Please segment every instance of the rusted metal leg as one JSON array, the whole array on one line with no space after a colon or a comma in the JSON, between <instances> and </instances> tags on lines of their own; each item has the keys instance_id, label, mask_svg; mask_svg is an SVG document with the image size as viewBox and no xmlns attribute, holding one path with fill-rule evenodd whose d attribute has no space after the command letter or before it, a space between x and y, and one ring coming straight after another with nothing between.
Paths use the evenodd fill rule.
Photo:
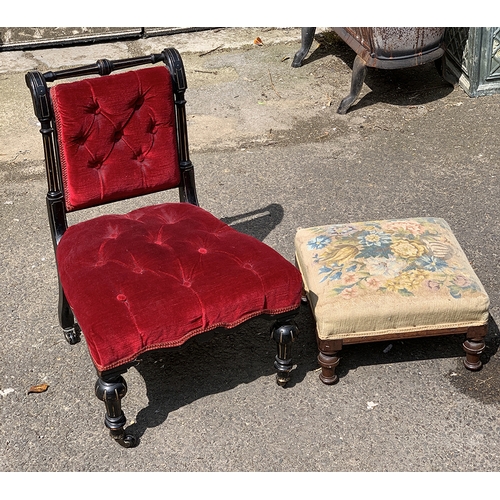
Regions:
<instances>
[{"instance_id":1,"label":"rusted metal leg","mask_svg":"<svg viewBox=\"0 0 500 500\"><path fill-rule=\"evenodd\" d=\"M338 114L345 114L350 107L353 103L358 97L360 93L365 79L367 67L365 63L361 57L357 55L354 61L352 73L350 94L342 100L339 107L337 111Z\"/></svg>"},{"instance_id":2,"label":"rusted metal leg","mask_svg":"<svg viewBox=\"0 0 500 500\"><path fill-rule=\"evenodd\" d=\"M127 394L127 386L123 377L119 374L101 375L96 382L95 389L96 396L105 403L106 410L105 421L105 425L110 431L111 437L121 445L126 448L135 447L138 443L135 437L129 434L126 434L124 429L126 422L126 418L121 408L121 399Z\"/></svg>"},{"instance_id":3,"label":"rusted metal leg","mask_svg":"<svg viewBox=\"0 0 500 500\"><path fill-rule=\"evenodd\" d=\"M480 357L484 350L485 346L484 340L487 333L487 325L469 328L465 341L463 344L463 348L466 354L464 361L465 367L473 371L481 370L482 364Z\"/></svg>"},{"instance_id":4,"label":"rusted metal leg","mask_svg":"<svg viewBox=\"0 0 500 500\"><path fill-rule=\"evenodd\" d=\"M307 56L313 42L316 28L314 27L302 27L301 36L301 48L295 55L291 66L296 68L302 66L303 59Z\"/></svg>"},{"instance_id":5,"label":"rusted metal leg","mask_svg":"<svg viewBox=\"0 0 500 500\"><path fill-rule=\"evenodd\" d=\"M278 385L284 387L290 379L290 373L293 366L291 356L292 344L298 336L298 328L293 320L284 321L280 321L274 324L271 330L272 338L277 342L277 354L275 358L274 366L277 371L277 375L276 380Z\"/></svg>"},{"instance_id":6,"label":"rusted metal leg","mask_svg":"<svg viewBox=\"0 0 500 500\"><path fill-rule=\"evenodd\" d=\"M318 339L318 348L320 352L317 359L321 367L321 372L319 377L322 382L328 385L334 384L338 381L338 377L335 372L340 360L338 355L342 348L343 343L342 340L322 340Z\"/></svg>"}]
</instances>

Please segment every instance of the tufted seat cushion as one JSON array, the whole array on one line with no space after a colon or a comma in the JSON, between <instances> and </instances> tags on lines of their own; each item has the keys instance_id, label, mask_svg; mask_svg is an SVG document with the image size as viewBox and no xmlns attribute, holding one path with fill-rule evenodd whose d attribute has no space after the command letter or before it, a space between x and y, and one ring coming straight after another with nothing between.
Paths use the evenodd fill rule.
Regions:
<instances>
[{"instance_id":1,"label":"tufted seat cushion","mask_svg":"<svg viewBox=\"0 0 500 500\"><path fill-rule=\"evenodd\" d=\"M107 202L176 187L180 183L175 126L175 114L170 73L164 65L144 69L57 85L50 90L60 145L61 167L64 184L66 207L69 212Z\"/></svg>"},{"instance_id":2,"label":"tufted seat cushion","mask_svg":"<svg viewBox=\"0 0 500 500\"><path fill-rule=\"evenodd\" d=\"M489 298L447 223L440 218L414 218L322 226L302 229L297 232L295 242L297 264L303 276L305 288L316 319L318 339L345 339L393 334L485 325L488 320Z\"/></svg>"},{"instance_id":3,"label":"tufted seat cushion","mask_svg":"<svg viewBox=\"0 0 500 500\"><path fill-rule=\"evenodd\" d=\"M132 360L140 353L153 349L180 345L194 335L219 327L232 327L261 314L276 314L292 310L300 306L302 283L299 271L273 249L252 237L238 232L199 207L186 203L168 203L139 209L124 215L106 215L70 226L61 239L56 254L62 287L86 338L91 355L98 370L104 371Z\"/></svg>"}]
</instances>

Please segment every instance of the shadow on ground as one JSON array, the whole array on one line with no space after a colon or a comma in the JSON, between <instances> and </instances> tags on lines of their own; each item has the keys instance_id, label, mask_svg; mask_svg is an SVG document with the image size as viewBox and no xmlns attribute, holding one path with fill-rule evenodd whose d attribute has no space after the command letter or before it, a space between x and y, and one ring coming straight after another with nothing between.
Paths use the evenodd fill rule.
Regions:
<instances>
[{"instance_id":1,"label":"shadow on ground","mask_svg":"<svg viewBox=\"0 0 500 500\"><path fill-rule=\"evenodd\" d=\"M273 363L276 347L269 334L270 323L258 318L230 332L220 332L204 343L195 341L177 350L160 351L148 354L136 368L145 381L149 405L138 412L135 423L127 429L140 439L148 429L163 424L171 412L207 396L231 390L242 384L248 384L261 377L272 377L275 372ZM454 335L386 342L378 342L346 346L342 352L341 362L337 370L340 381L362 366L404 363L442 358L457 358L456 370L446 374L436 374L437 377L446 377L463 394L487 404L500 403L500 389L496 383L500 375L500 361L494 357L500 343L498 326L491 317L485 351L482 358L484 365L480 372L471 372L463 366L463 335ZM284 391L302 382L308 373L318 370L314 322L307 306L303 306L297 320L300 334L293 347L294 368L291 380Z\"/></svg>"},{"instance_id":2,"label":"shadow on ground","mask_svg":"<svg viewBox=\"0 0 500 500\"><path fill-rule=\"evenodd\" d=\"M270 336L271 323L258 317L230 331L209 332L206 336L196 337L182 347L145 354L136 369L145 381L149 405L138 412L135 422L127 429L140 439L148 429L163 424L170 413L201 398L233 389L239 385L251 383L261 377L272 377L275 372L273 364L277 346ZM360 366L387 364L442 358L457 358L457 371L447 375L462 393L486 403L500 402L500 394L496 382L500 373L500 362L493 357L500 344L498 327L491 316L483 359L484 367L480 372L471 373L462 366L464 335L458 335L361 344L344 347L340 364L337 371L341 384L343 378ZM292 355L295 367L288 388L301 383L308 373L318 369L314 319L307 305L303 305L297 319L300 334L293 347ZM262 240L283 220L283 207L278 204L271 204L261 209L222 219L240 231Z\"/></svg>"},{"instance_id":3,"label":"shadow on ground","mask_svg":"<svg viewBox=\"0 0 500 500\"><path fill-rule=\"evenodd\" d=\"M271 231L279 225L283 219L284 211L282 206L278 204L270 204L263 208L235 216L222 218L221 220L235 229L240 232L254 237L262 241L271 233Z\"/></svg>"},{"instance_id":4,"label":"shadow on ground","mask_svg":"<svg viewBox=\"0 0 500 500\"><path fill-rule=\"evenodd\" d=\"M465 335L452 335L371 343L344 346L342 351L340 364L336 371L340 380L360 366L368 366L444 358L457 358L457 367L453 372L446 374L456 388L466 395L474 398L484 403L500 403L500 388L497 382L500 377L500 361L494 357L500 345L500 332L494 319L490 316L486 341L486 346L481 358L483 365L481 371L473 372L463 366L464 352L462 346Z\"/></svg>"},{"instance_id":5,"label":"shadow on ground","mask_svg":"<svg viewBox=\"0 0 500 500\"><path fill-rule=\"evenodd\" d=\"M135 423L127 428L138 438L142 437L147 429L162 424L171 412L194 401L209 395L227 391L240 385L249 383L261 377L269 377L276 373L273 363L276 352L276 343L271 339L270 330L273 323L257 317L232 330L214 331L194 338L179 348L157 351L145 354L136 368L145 381L149 405L138 413ZM284 210L280 204L270 204L264 208L239 215L222 219L226 223L239 231L250 235L262 241L282 221ZM310 333L315 330L308 313L299 315L297 322L301 334L295 344L292 354L294 362L299 368L293 369L293 376L287 387L292 387L303 380L308 371L315 368L315 345L314 336Z\"/></svg>"},{"instance_id":6,"label":"shadow on ground","mask_svg":"<svg viewBox=\"0 0 500 500\"><path fill-rule=\"evenodd\" d=\"M180 350L160 351L148 354L136 368L144 380L147 390L148 406L138 412L135 423L127 428L139 439L148 429L163 424L170 413L181 407L207 396L231 390L241 384L248 384L261 377L267 377L274 382L275 370L273 364L276 351L276 343L269 337L271 323L257 319L229 332L221 332L205 343L194 342ZM315 357L315 341L310 329L305 326L303 318L299 317L297 321L301 334L294 344L292 355L297 367L292 372L292 379L284 390L291 388L302 381L307 373L316 368Z\"/></svg>"}]
</instances>

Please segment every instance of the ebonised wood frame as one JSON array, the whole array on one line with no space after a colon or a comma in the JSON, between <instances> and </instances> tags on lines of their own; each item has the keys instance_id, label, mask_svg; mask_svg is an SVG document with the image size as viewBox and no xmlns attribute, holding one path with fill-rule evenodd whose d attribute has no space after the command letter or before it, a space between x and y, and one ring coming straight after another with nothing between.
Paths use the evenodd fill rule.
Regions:
<instances>
[{"instance_id":1,"label":"ebonised wood frame","mask_svg":"<svg viewBox=\"0 0 500 500\"><path fill-rule=\"evenodd\" d=\"M54 250L68 227L55 120L50 97L48 83L63 79L96 75L104 76L116 71L149 64L164 63L169 71L173 81L176 122L177 141L181 179L179 190L180 201L198 205L193 165L189 157L187 127L184 92L187 88L184 66L179 52L173 48L167 48L159 54L111 61L106 59L99 60L94 64L68 69L43 73L36 71L28 72L25 77L26 83L31 92L35 113L40 123L40 131L43 141L48 188L46 199L48 215ZM125 365L103 372L97 371L98 378L95 387L96 396L106 404L105 424L113 438L121 445L128 448L138 445L138 439L125 431L126 419L121 407L121 401L127 391L127 385L123 376L131 366L137 365L139 359ZM298 330L293 318L298 314L300 307L284 315L269 316L265 318L272 321L271 338L276 341L277 349L274 365L277 371L277 383L284 387L289 380L292 368L291 349L293 341L297 338ZM58 317L67 342L73 345L81 340L81 332L59 281L59 294Z\"/></svg>"}]
</instances>

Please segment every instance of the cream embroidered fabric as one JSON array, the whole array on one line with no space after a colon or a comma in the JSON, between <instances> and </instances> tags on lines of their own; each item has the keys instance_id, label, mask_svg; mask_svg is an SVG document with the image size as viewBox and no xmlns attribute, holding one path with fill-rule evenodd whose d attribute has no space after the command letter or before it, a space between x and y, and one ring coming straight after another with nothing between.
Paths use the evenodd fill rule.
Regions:
<instances>
[{"instance_id":1,"label":"cream embroidered fabric","mask_svg":"<svg viewBox=\"0 0 500 500\"><path fill-rule=\"evenodd\" d=\"M488 320L489 298L446 221L438 218L415 218L332 225L298 229L295 240L296 261L303 277L304 287L316 319L318 335L321 340L360 336L484 325Z\"/></svg>"}]
</instances>

